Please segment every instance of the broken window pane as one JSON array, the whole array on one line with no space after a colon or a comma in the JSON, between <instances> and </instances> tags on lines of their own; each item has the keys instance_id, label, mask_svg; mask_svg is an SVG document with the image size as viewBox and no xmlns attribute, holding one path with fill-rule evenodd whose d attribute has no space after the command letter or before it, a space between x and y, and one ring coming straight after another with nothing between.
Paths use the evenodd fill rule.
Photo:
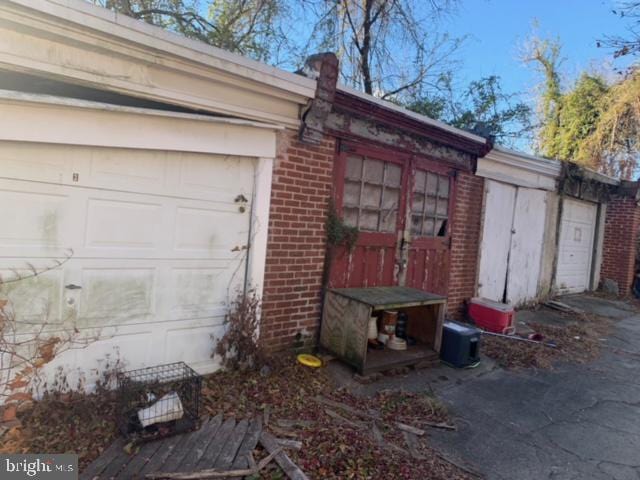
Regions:
<instances>
[{"instance_id":1,"label":"broken window pane","mask_svg":"<svg viewBox=\"0 0 640 480\"><path fill-rule=\"evenodd\" d=\"M436 222L436 229L435 227L436 236L446 236L447 220L445 219L438 219Z\"/></svg>"},{"instance_id":2,"label":"broken window pane","mask_svg":"<svg viewBox=\"0 0 640 480\"><path fill-rule=\"evenodd\" d=\"M395 232L396 229L397 213L395 210L382 210L381 213L380 231L387 232Z\"/></svg>"}]
</instances>

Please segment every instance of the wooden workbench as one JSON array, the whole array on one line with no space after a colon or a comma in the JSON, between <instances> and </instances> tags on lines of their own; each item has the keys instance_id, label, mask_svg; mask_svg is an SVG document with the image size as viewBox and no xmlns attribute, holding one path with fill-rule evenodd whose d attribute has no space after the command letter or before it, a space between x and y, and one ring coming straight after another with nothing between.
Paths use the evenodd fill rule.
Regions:
<instances>
[{"instance_id":1,"label":"wooden workbench","mask_svg":"<svg viewBox=\"0 0 640 480\"><path fill-rule=\"evenodd\" d=\"M353 366L362 374L403 366L419 364L426 361L437 359L440 349L446 302L446 297L407 287L370 287L368 288L349 288L328 290L325 297L320 342L322 347L340 359ZM408 317L407 334L418 342L402 352L386 348L382 350L367 350L367 338L369 318L385 310L393 310L406 313Z\"/></svg>"}]
</instances>

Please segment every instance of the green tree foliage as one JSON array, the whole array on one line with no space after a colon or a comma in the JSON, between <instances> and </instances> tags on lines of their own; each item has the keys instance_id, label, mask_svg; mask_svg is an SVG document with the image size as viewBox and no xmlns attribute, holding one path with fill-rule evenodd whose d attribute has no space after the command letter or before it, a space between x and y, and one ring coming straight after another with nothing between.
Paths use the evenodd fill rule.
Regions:
<instances>
[{"instance_id":1,"label":"green tree foliage","mask_svg":"<svg viewBox=\"0 0 640 480\"><path fill-rule=\"evenodd\" d=\"M539 92L538 114L540 123L537 133L536 151L549 158L575 162L598 170L606 174L622 178L631 178L637 168L640 151L640 70L633 66L625 75L615 82L609 82L597 74L582 73L569 88L563 89L560 82L560 44L556 41L535 39L530 42L528 55L524 59L536 65L543 78Z\"/></svg>"},{"instance_id":2,"label":"green tree foliage","mask_svg":"<svg viewBox=\"0 0 640 480\"><path fill-rule=\"evenodd\" d=\"M576 82L572 89L561 96L560 103L559 122L555 137L552 143L555 149L555 157L564 160L573 160L583 163L590 163L582 148L586 139L596 130L600 117L603 99L610 88L602 77L583 73Z\"/></svg>"},{"instance_id":3,"label":"green tree foliage","mask_svg":"<svg viewBox=\"0 0 640 480\"><path fill-rule=\"evenodd\" d=\"M524 61L528 63L533 63L543 77L542 87L539 93L538 112L540 123L537 139L536 149L538 153L550 158L558 158L560 149L558 142L562 104L562 95L559 71L561 48L558 40L552 40L532 38L527 46Z\"/></svg>"},{"instance_id":4,"label":"green tree foliage","mask_svg":"<svg viewBox=\"0 0 640 480\"><path fill-rule=\"evenodd\" d=\"M580 146L578 159L584 163L590 163L604 173L614 176L627 179L632 178L638 165L638 158L640 154L640 70L636 69L628 73L624 78L610 86L608 90L599 103L599 114L598 119L592 131Z\"/></svg>"},{"instance_id":5,"label":"green tree foliage","mask_svg":"<svg viewBox=\"0 0 640 480\"><path fill-rule=\"evenodd\" d=\"M443 81L443 87L439 94L420 98L404 105L409 109L422 114L445 122L454 126L486 136L491 136L499 143L509 146L531 135L534 127L531 122L532 113L530 108L527 104L520 100L518 94L510 94L503 92L499 76L489 76L470 83L458 96L452 87L450 78Z\"/></svg>"}]
</instances>

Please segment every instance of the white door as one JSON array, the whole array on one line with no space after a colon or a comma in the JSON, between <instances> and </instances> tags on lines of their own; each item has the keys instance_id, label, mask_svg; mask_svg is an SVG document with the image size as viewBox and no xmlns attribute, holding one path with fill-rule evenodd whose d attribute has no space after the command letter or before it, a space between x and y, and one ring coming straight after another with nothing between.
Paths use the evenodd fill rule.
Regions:
<instances>
[{"instance_id":1,"label":"white door","mask_svg":"<svg viewBox=\"0 0 640 480\"><path fill-rule=\"evenodd\" d=\"M80 367L87 372L106 358L119 356L129 368L183 360L202 372L216 368L210 357L214 343L210 335L220 335L228 299L244 282L254 175L254 159L191 153L10 142L0 142L0 272L5 280L30 273L30 264L39 270L54 265L69 249L74 252L64 265L27 280L2 284L0 294L11 302L16 318L24 322L47 322L52 332L63 330L63 324L75 321L83 334L102 337L84 349L68 351L59 361L70 369Z\"/></svg>"},{"instance_id":2,"label":"white door","mask_svg":"<svg viewBox=\"0 0 640 480\"><path fill-rule=\"evenodd\" d=\"M597 204L571 199L563 200L557 267L556 272L556 287L560 293L578 293L589 289L592 265L592 259L597 211Z\"/></svg>"},{"instance_id":3,"label":"white door","mask_svg":"<svg viewBox=\"0 0 640 480\"><path fill-rule=\"evenodd\" d=\"M547 192L540 190L519 187L517 191L510 251L507 279L507 302L513 305L521 305L531 301L537 297L544 239Z\"/></svg>"},{"instance_id":4,"label":"white door","mask_svg":"<svg viewBox=\"0 0 640 480\"><path fill-rule=\"evenodd\" d=\"M486 179L485 184L485 206L480 261L478 294L482 297L501 302L505 301L514 305L521 305L536 298L538 286L542 255L546 209L546 191L520 187Z\"/></svg>"},{"instance_id":5,"label":"white door","mask_svg":"<svg viewBox=\"0 0 640 480\"><path fill-rule=\"evenodd\" d=\"M493 300L502 302L504 297L506 284L508 265L508 255L510 247L516 191L516 187L487 179L485 183L485 206L479 272L479 287L478 292L479 296Z\"/></svg>"}]
</instances>

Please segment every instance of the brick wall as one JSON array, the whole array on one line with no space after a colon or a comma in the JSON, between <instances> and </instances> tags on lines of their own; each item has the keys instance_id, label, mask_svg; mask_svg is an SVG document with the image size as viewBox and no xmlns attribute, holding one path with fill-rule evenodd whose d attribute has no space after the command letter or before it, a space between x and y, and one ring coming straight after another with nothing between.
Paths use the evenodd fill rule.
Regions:
<instances>
[{"instance_id":1,"label":"brick wall","mask_svg":"<svg viewBox=\"0 0 640 480\"><path fill-rule=\"evenodd\" d=\"M333 161L335 153L334 139L326 137L319 146L306 145L299 142L295 133L287 131L278 135L278 153L274 165L262 313L261 326L261 342L270 351L286 349L295 346L296 335L300 334L303 340L314 341L319 323L322 279L326 246L324 230L332 184Z\"/></svg>"},{"instance_id":2,"label":"brick wall","mask_svg":"<svg viewBox=\"0 0 640 480\"><path fill-rule=\"evenodd\" d=\"M451 256L448 295L448 314L454 318L462 319L465 309L465 301L475 295L476 288L483 199L484 179L471 174L460 172L457 177L456 188L456 198L453 217Z\"/></svg>"},{"instance_id":3,"label":"brick wall","mask_svg":"<svg viewBox=\"0 0 640 480\"><path fill-rule=\"evenodd\" d=\"M604 234L602 263L600 276L601 280L610 279L618 283L620 295L625 295L629 294L632 286L635 270L636 247L638 238L638 232L640 225L640 209L636 204L636 199L628 197L614 197L607 205Z\"/></svg>"}]
</instances>

